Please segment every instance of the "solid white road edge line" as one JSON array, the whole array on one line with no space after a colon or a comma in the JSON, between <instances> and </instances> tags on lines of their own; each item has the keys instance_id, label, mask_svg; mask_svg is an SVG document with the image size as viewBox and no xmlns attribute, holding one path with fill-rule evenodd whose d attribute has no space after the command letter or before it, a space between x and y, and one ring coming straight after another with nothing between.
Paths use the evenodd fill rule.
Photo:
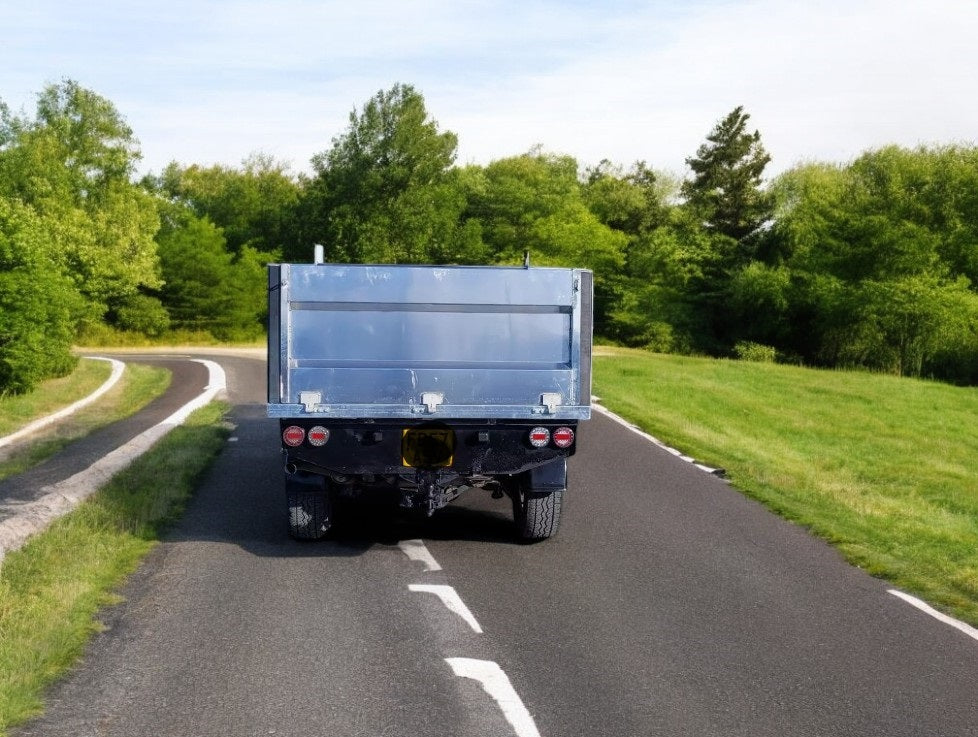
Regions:
<instances>
[{"instance_id":1,"label":"solid white road edge line","mask_svg":"<svg viewBox=\"0 0 978 737\"><path fill-rule=\"evenodd\" d=\"M657 446L709 473L716 475L721 473L718 469L714 469L695 462L692 458L682 455L680 451L666 445L656 438L599 404L591 404L594 409L645 438ZM978 640L978 630L965 623L948 616L936 610L921 600L897 590L889 590L888 592L944 623L957 629L973 639Z\"/></svg>"},{"instance_id":2,"label":"solid white road edge line","mask_svg":"<svg viewBox=\"0 0 978 737\"><path fill-rule=\"evenodd\" d=\"M419 539L399 541L398 546L405 554L409 559L419 561L425 564L426 568L426 572L438 571L443 570L425 546L423 541Z\"/></svg>"},{"instance_id":3,"label":"solid white road edge line","mask_svg":"<svg viewBox=\"0 0 978 737\"><path fill-rule=\"evenodd\" d=\"M697 462L696 460L683 454L678 450L667 445L657 438L645 432L632 423L599 404L592 404L592 408L637 434L674 456L714 476L722 477L725 472L721 469L713 468Z\"/></svg>"},{"instance_id":4,"label":"solid white road edge line","mask_svg":"<svg viewBox=\"0 0 978 737\"><path fill-rule=\"evenodd\" d=\"M448 585L411 584L408 589L413 592L432 593L440 599L447 609L461 617L471 628L475 633L482 634L483 630L474 616L453 587Z\"/></svg>"},{"instance_id":5,"label":"solid white road edge line","mask_svg":"<svg viewBox=\"0 0 978 737\"><path fill-rule=\"evenodd\" d=\"M104 383L91 394L52 414L41 418L30 423L14 433L0 438L0 448L8 445L36 431L72 414L97 400L112 388L119 380L123 374L125 368L125 364L117 360L109 358L96 356L82 356L90 360L108 361L111 365L110 375Z\"/></svg>"},{"instance_id":6,"label":"solid white road edge line","mask_svg":"<svg viewBox=\"0 0 978 737\"><path fill-rule=\"evenodd\" d=\"M17 515L0 522L0 563L6 553L22 546L30 536L42 531L55 519L66 514L104 485L117 473L125 468L178 425L183 423L192 412L206 405L220 393L226 390L226 376L224 370L215 362L202 359L191 359L208 367L209 379L204 391L160 423L148 429L125 444L114 450L88 468L56 484L42 488L46 493L39 498L22 506Z\"/></svg>"},{"instance_id":7,"label":"solid white road edge line","mask_svg":"<svg viewBox=\"0 0 978 737\"><path fill-rule=\"evenodd\" d=\"M508 722L512 725L519 737L541 737L534 721L506 675L496 662L464 658L445 658L447 662L457 676L478 681L486 693L496 701Z\"/></svg>"},{"instance_id":8,"label":"solid white road edge line","mask_svg":"<svg viewBox=\"0 0 978 737\"><path fill-rule=\"evenodd\" d=\"M923 601L903 592L890 588L889 593L905 601L925 613L941 622L957 629L973 639L978 640L978 630L967 624L942 613L936 610Z\"/></svg>"}]
</instances>

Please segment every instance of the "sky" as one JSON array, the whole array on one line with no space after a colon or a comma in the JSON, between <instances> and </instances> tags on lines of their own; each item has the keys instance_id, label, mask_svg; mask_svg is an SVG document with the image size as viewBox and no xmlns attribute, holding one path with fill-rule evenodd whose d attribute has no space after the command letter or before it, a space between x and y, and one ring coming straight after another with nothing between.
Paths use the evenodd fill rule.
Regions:
<instances>
[{"instance_id":1,"label":"sky","mask_svg":"<svg viewBox=\"0 0 978 737\"><path fill-rule=\"evenodd\" d=\"M771 157L769 176L808 161L846 163L867 150L894 143L905 146L978 143L978 0L497 0L356 0L283 0L279 2L248 0L88 0L0 0L0 98L15 112L34 116L37 94L46 86L70 78L111 101L133 129L143 155L139 173L160 172L167 163L239 166L251 153L265 153L301 172L310 172L310 159L347 130L350 112L398 82L413 85L424 97L430 117L459 137L458 164L484 164L540 146L546 151L574 156L582 168L606 159L626 167L637 161L680 176L717 121L741 104Z\"/></svg>"}]
</instances>

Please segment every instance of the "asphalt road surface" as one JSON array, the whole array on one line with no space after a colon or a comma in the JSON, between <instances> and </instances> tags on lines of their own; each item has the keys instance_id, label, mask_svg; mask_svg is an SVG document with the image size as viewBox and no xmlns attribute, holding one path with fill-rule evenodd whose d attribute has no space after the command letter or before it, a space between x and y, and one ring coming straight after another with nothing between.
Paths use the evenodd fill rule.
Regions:
<instances>
[{"instance_id":1,"label":"asphalt road surface","mask_svg":"<svg viewBox=\"0 0 978 737\"><path fill-rule=\"evenodd\" d=\"M287 536L276 423L264 418L264 362L214 356L227 369L237 430L184 518L126 586L124 603L103 613L106 630L96 637L75 672L51 691L46 715L13 734L38 736L155 735L491 736L514 735L629 737L633 735L935 737L978 735L978 642L888 594L886 585L845 564L833 550L739 495L720 479L696 469L601 415L582 426L560 533L550 541L531 546L513 543L508 503L474 491L428 521L418 522L360 509L348 511L343 531L333 541L299 544ZM470 664L492 664L512 692L501 692L462 672ZM452 612L434 592L457 592L463 607ZM405 554L429 552L428 563Z\"/></svg>"}]
</instances>

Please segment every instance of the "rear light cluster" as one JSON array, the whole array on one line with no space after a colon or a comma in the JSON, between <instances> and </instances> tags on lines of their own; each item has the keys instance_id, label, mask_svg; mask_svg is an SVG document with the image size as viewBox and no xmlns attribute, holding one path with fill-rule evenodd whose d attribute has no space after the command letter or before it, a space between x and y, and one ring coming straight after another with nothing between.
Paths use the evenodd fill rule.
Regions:
<instances>
[{"instance_id":1,"label":"rear light cluster","mask_svg":"<svg viewBox=\"0 0 978 737\"><path fill-rule=\"evenodd\" d=\"M552 441L555 446L562 449L570 447L574 443L575 434L573 429L569 427L559 427L552 431L545 427L535 427L529 433L529 441L532 446L536 448L541 448L545 447Z\"/></svg>"},{"instance_id":2,"label":"rear light cluster","mask_svg":"<svg viewBox=\"0 0 978 737\"><path fill-rule=\"evenodd\" d=\"M282 435L284 443L291 447L296 447L300 446L308 439L309 444L316 447L320 447L326 444L329 439L330 434L328 429L322 426L314 426L307 431L303 428L297 425L293 425L285 428Z\"/></svg>"}]
</instances>

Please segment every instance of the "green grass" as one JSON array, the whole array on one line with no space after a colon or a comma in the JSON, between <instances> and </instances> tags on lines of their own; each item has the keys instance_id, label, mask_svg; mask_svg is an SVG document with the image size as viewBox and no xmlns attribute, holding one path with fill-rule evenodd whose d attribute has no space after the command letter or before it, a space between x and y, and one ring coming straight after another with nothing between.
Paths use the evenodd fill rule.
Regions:
<instances>
[{"instance_id":1,"label":"green grass","mask_svg":"<svg viewBox=\"0 0 978 737\"><path fill-rule=\"evenodd\" d=\"M29 438L7 448L0 449L0 480L24 471L46 459L72 442L114 422L134 414L165 392L173 375L166 369L135 364L127 364L126 370L118 383L96 402L57 422L40 430ZM0 428L6 428L1 434L8 434L36 419L52 413L91 393L101 385L109 375L110 365L103 361L83 360L69 377L46 382L36 391L27 395L0 398Z\"/></svg>"},{"instance_id":2,"label":"green grass","mask_svg":"<svg viewBox=\"0 0 978 737\"><path fill-rule=\"evenodd\" d=\"M105 361L86 359L81 359L73 372L66 377L45 381L35 390L26 394L0 396L0 437L8 435L34 420L57 411L87 396L93 392L107 380L111 372L111 365Z\"/></svg>"},{"instance_id":3,"label":"green grass","mask_svg":"<svg viewBox=\"0 0 978 737\"><path fill-rule=\"evenodd\" d=\"M7 555L0 570L0 734L42 711L42 692L78 660L89 637L100 628L94 615L101 606L119 601L114 592L158 541L163 530L180 512L209 465L222 448L228 433L223 418L227 405L214 402L194 414L83 505L28 542L24 547Z\"/></svg>"},{"instance_id":4,"label":"green grass","mask_svg":"<svg viewBox=\"0 0 978 737\"><path fill-rule=\"evenodd\" d=\"M709 465L725 468L732 485L834 544L854 564L972 624L978 622L978 390L868 373L817 370L771 364L666 356L619 349L602 349L595 358L594 389L602 403L667 443Z\"/></svg>"}]
</instances>

